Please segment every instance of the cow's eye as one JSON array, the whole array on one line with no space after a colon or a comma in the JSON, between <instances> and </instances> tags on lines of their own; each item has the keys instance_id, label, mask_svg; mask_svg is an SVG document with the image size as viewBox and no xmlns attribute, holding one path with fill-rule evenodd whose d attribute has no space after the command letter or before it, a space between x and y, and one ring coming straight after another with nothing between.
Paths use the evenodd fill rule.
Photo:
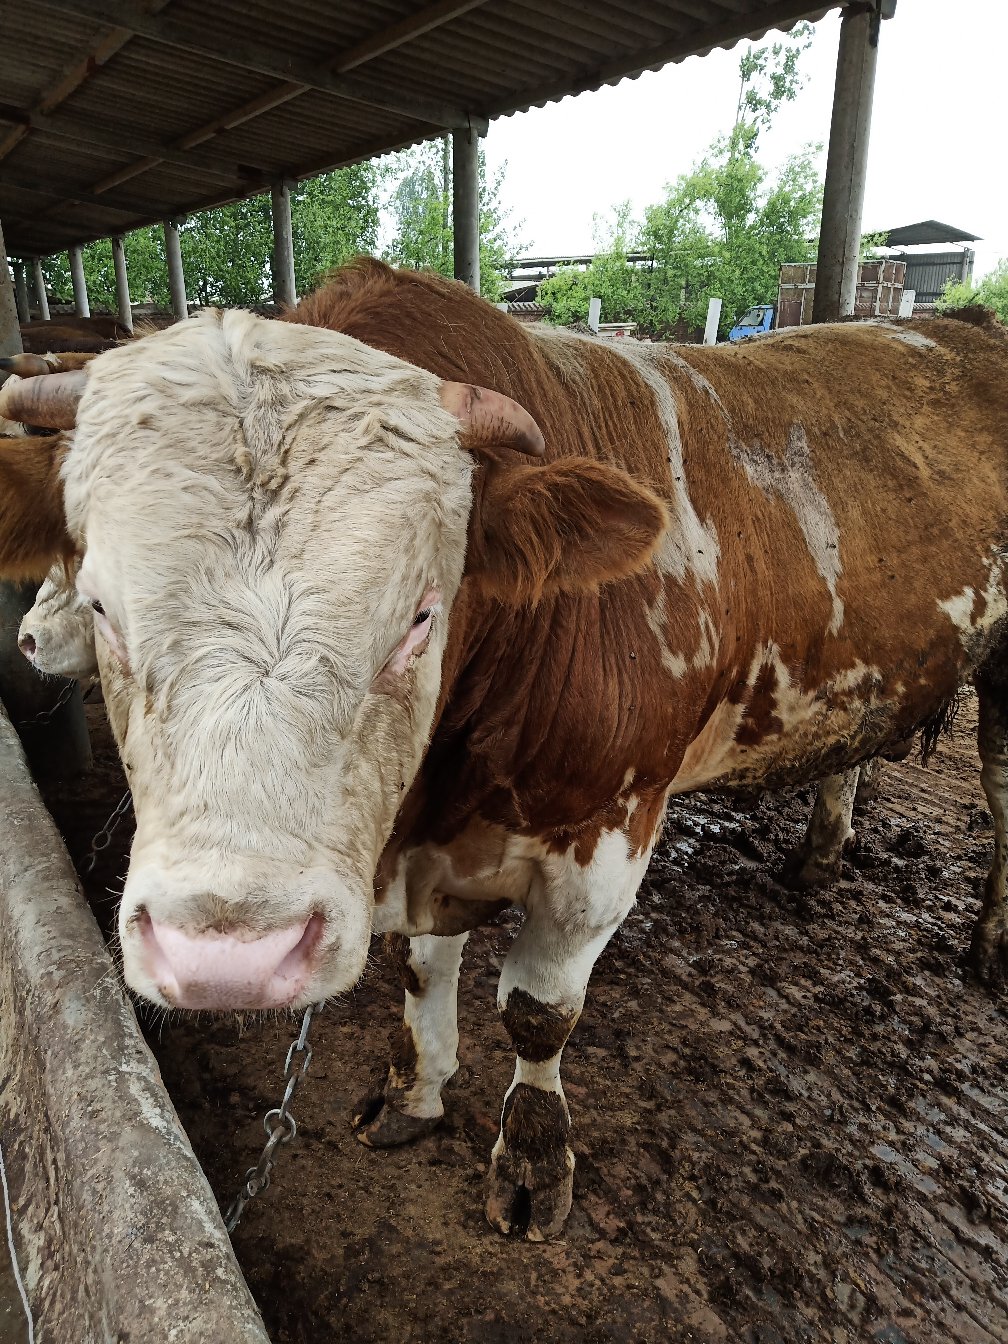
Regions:
<instances>
[{"instance_id":1,"label":"cow's eye","mask_svg":"<svg viewBox=\"0 0 1008 1344\"><path fill-rule=\"evenodd\" d=\"M105 615L105 611L101 602L97 599L92 599L90 605L95 612L100 615Z\"/></svg>"},{"instance_id":2,"label":"cow's eye","mask_svg":"<svg viewBox=\"0 0 1008 1344\"><path fill-rule=\"evenodd\" d=\"M432 612L432 608L424 608L419 611L416 616L413 623L414 627L421 625L430 618Z\"/></svg>"}]
</instances>

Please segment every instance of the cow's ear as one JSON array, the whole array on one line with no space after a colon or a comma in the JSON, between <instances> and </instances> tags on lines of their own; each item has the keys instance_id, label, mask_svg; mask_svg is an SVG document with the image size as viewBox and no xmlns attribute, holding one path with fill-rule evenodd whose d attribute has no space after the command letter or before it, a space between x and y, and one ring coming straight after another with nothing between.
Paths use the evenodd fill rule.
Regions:
<instances>
[{"instance_id":1,"label":"cow's ear","mask_svg":"<svg viewBox=\"0 0 1008 1344\"><path fill-rule=\"evenodd\" d=\"M42 579L55 562L69 563L75 549L66 527L60 469L67 446L64 434L0 438L0 579L16 581Z\"/></svg>"},{"instance_id":2,"label":"cow's ear","mask_svg":"<svg viewBox=\"0 0 1008 1344\"><path fill-rule=\"evenodd\" d=\"M514 604L534 603L544 595L595 591L599 585L640 572L650 561L669 521L665 506L651 490L637 483L623 470L576 456L545 465L486 463L484 479L475 491L465 571L486 595Z\"/></svg>"}]
</instances>

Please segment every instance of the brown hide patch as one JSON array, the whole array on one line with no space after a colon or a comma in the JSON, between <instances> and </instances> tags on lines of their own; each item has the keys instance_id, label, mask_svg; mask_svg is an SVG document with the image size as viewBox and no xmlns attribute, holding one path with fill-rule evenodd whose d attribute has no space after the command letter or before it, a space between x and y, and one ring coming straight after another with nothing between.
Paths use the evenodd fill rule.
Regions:
<instances>
[{"instance_id":1,"label":"brown hide patch","mask_svg":"<svg viewBox=\"0 0 1008 1344\"><path fill-rule=\"evenodd\" d=\"M412 1029L409 1025L403 1024L392 1037L390 1055L390 1069L389 1086L399 1091L409 1091L417 1080L418 1053Z\"/></svg>"},{"instance_id":2,"label":"brown hide patch","mask_svg":"<svg viewBox=\"0 0 1008 1344\"><path fill-rule=\"evenodd\" d=\"M68 446L63 435L49 435L0 439L0 579L13 581L42 580L53 564L61 562L67 567L76 552L66 529L60 469Z\"/></svg>"},{"instance_id":3,"label":"brown hide patch","mask_svg":"<svg viewBox=\"0 0 1008 1344\"><path fill-rule=\"evenodd\" d=\"M519 1057L531 1062L540 1063L552 1058L562 1049L578 1018L578 1012L565 1012L551 1005L540 1002L524 990L514 987L510 992L502 1012L502 1019Z\"/></svg>"},{"instance_id":4,"label":"brown hide patch","mask_svg":"<svg viewBox=\"0 0 1008 1344\"><path fill-rule=\"evenodd\" d=\"M417 973L410 963L410 944L407 936L396 933L386 933L385 938L385 946L403 988L414 996L422 995L423 987Z\"/></svg>"},{"instance_id":5,"label":"brown hide patch","mask_svg":"<svg viewBox=\"0 0 1008 1344\"><path fill-rule=\"evenodd\" d=\"M536 1170L537 1185L546 1186L567 1177L566 1148L570 1132L570 1121L563 1099L558 1095L520 1082L513 1089L504 1104L501 1129L508 1157L528 1163Z\"/></svg>"},{"instance_id":6,"label":"brown hide patch","mask_svg":"<svg viewBox=\"0 0 1008 1344\"><path fill-rule=\"evenodd\" d=\"M775 694L778 684L777 666L770 662L765 662L758 671L748 703L735 735L736 742L744 746L752 746L782 732L784 725L776 713Z\"/></svg>"},{"instance_id":7,"label":"brown hide patch","mask_svg":"<svg viewBox=\"0 0 1008 1344\"><path fill-rule=\"evenodd\" d=\"M732 724L724 704L749 706L751 737L778 730L769 672L757 690L749 678L768 647L775 646L798 695L837 685L860 664L877 671L872 722L855 724L861 740L809 738L800 749L835 774L868 752L904 739L936 713L985 653L964 643L939 601L989 588L991 560L1008 539L1008 342L962 321L937 320L891 329L860 323L799 329L731 347L684 347L652 363L671 383L682 446L682 483L698 519L718 534L717 591L657 569L604 586L596 593L546 594L532 610L496 603L467 578L452 610L437 717L422 771L397 822L396 844L448 843L477 817L590 859L602 829L631 827L623 806L628 769L655 791L670 782L706 723ZM665 501L677 523L667 435L652 392L633 364L602 344L523 328L462 287L438 277L362 261L287 316L338 330L448 378L481 384L513 397L535 417L545 435L547 463L578 456L618 466ZM836 595L843 604L843 622L829 634L835 607L790 498L757 488L731 444L785 465L796 424L802 426L801 467L825 499L840 537ZM778 784L793 778L795 748L787 730L772 756ZM719 641L708 656L700 604L704 602ZM677 678L667 663L678 655L687 667ZM933 345L907 342L916 331Z\"/></svg>"}]
</instances>

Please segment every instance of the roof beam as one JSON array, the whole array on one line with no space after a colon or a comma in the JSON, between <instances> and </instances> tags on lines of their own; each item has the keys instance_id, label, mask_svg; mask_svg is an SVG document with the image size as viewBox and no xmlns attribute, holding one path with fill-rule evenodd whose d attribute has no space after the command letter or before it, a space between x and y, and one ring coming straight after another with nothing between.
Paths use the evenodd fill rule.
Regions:
<instances>
[{"instance_id":1,"label":"roof beam","mask_svg":"<svg viewBox=\"0 0 1008 1344\"><path fill-rule=\"evenodd\" d=\"M164 16L148 14L128 0L39 0L46 8L97 22L126 28L135 35L211 60L268 76L285 83L295 82L342 99L389 111L413 121L420 120L445 128L466 127L471 123L468 111L452 105L404 96L399 92L351 76L334 74L327 62L319 65L293 57L285 57L272 48L248 42L234 42L224 47L216 46L185 25Z\"/></svg>"},{"instance_id":2,"label":"roof beam","mask_svg":"<svg viewBox=\"0 0 1008 1344\"><path fill-rule=\"evenodd\" d=\"M142 213L149 214L155 210L150 202L127 198L118 198L113 202L94 195L88 186L78 183L61 184L48 177L42 186L37 178L20 174L7 168L0 168L0 187L7 186L53 201L55 205L42 211L48 217L64 206L81 206L128 218ZM164 214L163 208L155 218Z\"/></svg>"},{"instance_id":3,"label":"roof beam","mask_svg":"<svg viewBox=\"0 0 1008 1344\"><path fill-rule=\"evenodd\" d=\"M84 82L94 70L102 65L128 42L132 35L127 29L113 28L96 41L82 59L67 66L31 109L28 120L15 126L0 139L0 160L7 156L32 128L30 117L36 113L47 113L62 102Z\"/></svg>"},{"instance_id":4,"label":"roof beam","mask_svg":"<svg viewBox=\"0 0 1008 1344\"><path fill-rule=\"evenodd\" d=\"M191 169L197 169L210 178L217 178L223 183L239 184L249 179L259 180L267 170L256 165L247 165L227 161L211 154L182 153L153 139L149 140L131 130L123 134L102 130L92 124L82 124L64 113L46 115L36 112L25 113L24 127L74 143L107 149L119 156L134 153ZM0 108L0 122L8 119L9 109Z\"/></svg>"},{"instance_id":5,"label":"roof beam","mask_svg":"<svg viewBox=\"0 0 1008 1344\"><path fill-rule=\"evenodd\" d=\"M345 73L449 22L486 3L486 0L438 0L405 19L342 51L331 64L331 69L338 74Z\"/></svg>"},{"instance_id":6,"label":"roof beam","mask_svg":"<svg viewBox=\"0 0 1008 1344\"><path fill-rule=\"evenodd\" d=\"M47 114L62 103L126 44L134 34L127 28L114 27L99 35L95 35L87 52L81 59L71 62L40 97L32 109L32 113ZM0 161L4 158L32 128L31 122L21 122L0 141ZM154 15L164 9L171 0L146 0L145 9Z\"/></svg>"}]
</instances>

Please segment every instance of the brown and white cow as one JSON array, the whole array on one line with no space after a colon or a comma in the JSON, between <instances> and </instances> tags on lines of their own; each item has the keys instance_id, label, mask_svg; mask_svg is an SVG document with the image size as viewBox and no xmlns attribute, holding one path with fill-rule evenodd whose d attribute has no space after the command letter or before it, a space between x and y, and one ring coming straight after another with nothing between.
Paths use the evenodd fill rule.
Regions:
<instances>
[{"instance_id":1,"label":"brown and white cow","mask_svg":"<svg viewBox=\"0 0 1008 1344\"><path fill-rule=\"evenodd\" d=\"M118 923L128 984L154 1002L196 1008L298 1006L351 987L363 970L372 931L391 934L407 995L403 1034L383 1091L357 1117L364 1143L396 1144L433 1128L442 1114L441 1088L457 1067L456 985L466 932L509 903L526 913L500 978L499 1005L518 1057L489 1174L488 1217L504 1231L524 1200L531 1239L556 1234L570 1209L574 1160L559 1065L595 960L634 902L670 792L774 786L840 774L936 719L965 679L979 687L982 776L996 826L995 857L971 952L979 975L997 980L1008 963L1008 715L1004 557L1008 531L1008 340L958 321L814 327L720 349L613 346L521 327L461 287L435 277L360 262L278 323L241 312L212 313L99 357L86 372L30 381L11 392L6 413L56 425L77 417L73 436L0 449L0 572L80 552L79 586L95 608L105 696L133 793L138 824ZM849 798L833 806L833 832L847 834Z\"/></svg>"}]
</instances>

